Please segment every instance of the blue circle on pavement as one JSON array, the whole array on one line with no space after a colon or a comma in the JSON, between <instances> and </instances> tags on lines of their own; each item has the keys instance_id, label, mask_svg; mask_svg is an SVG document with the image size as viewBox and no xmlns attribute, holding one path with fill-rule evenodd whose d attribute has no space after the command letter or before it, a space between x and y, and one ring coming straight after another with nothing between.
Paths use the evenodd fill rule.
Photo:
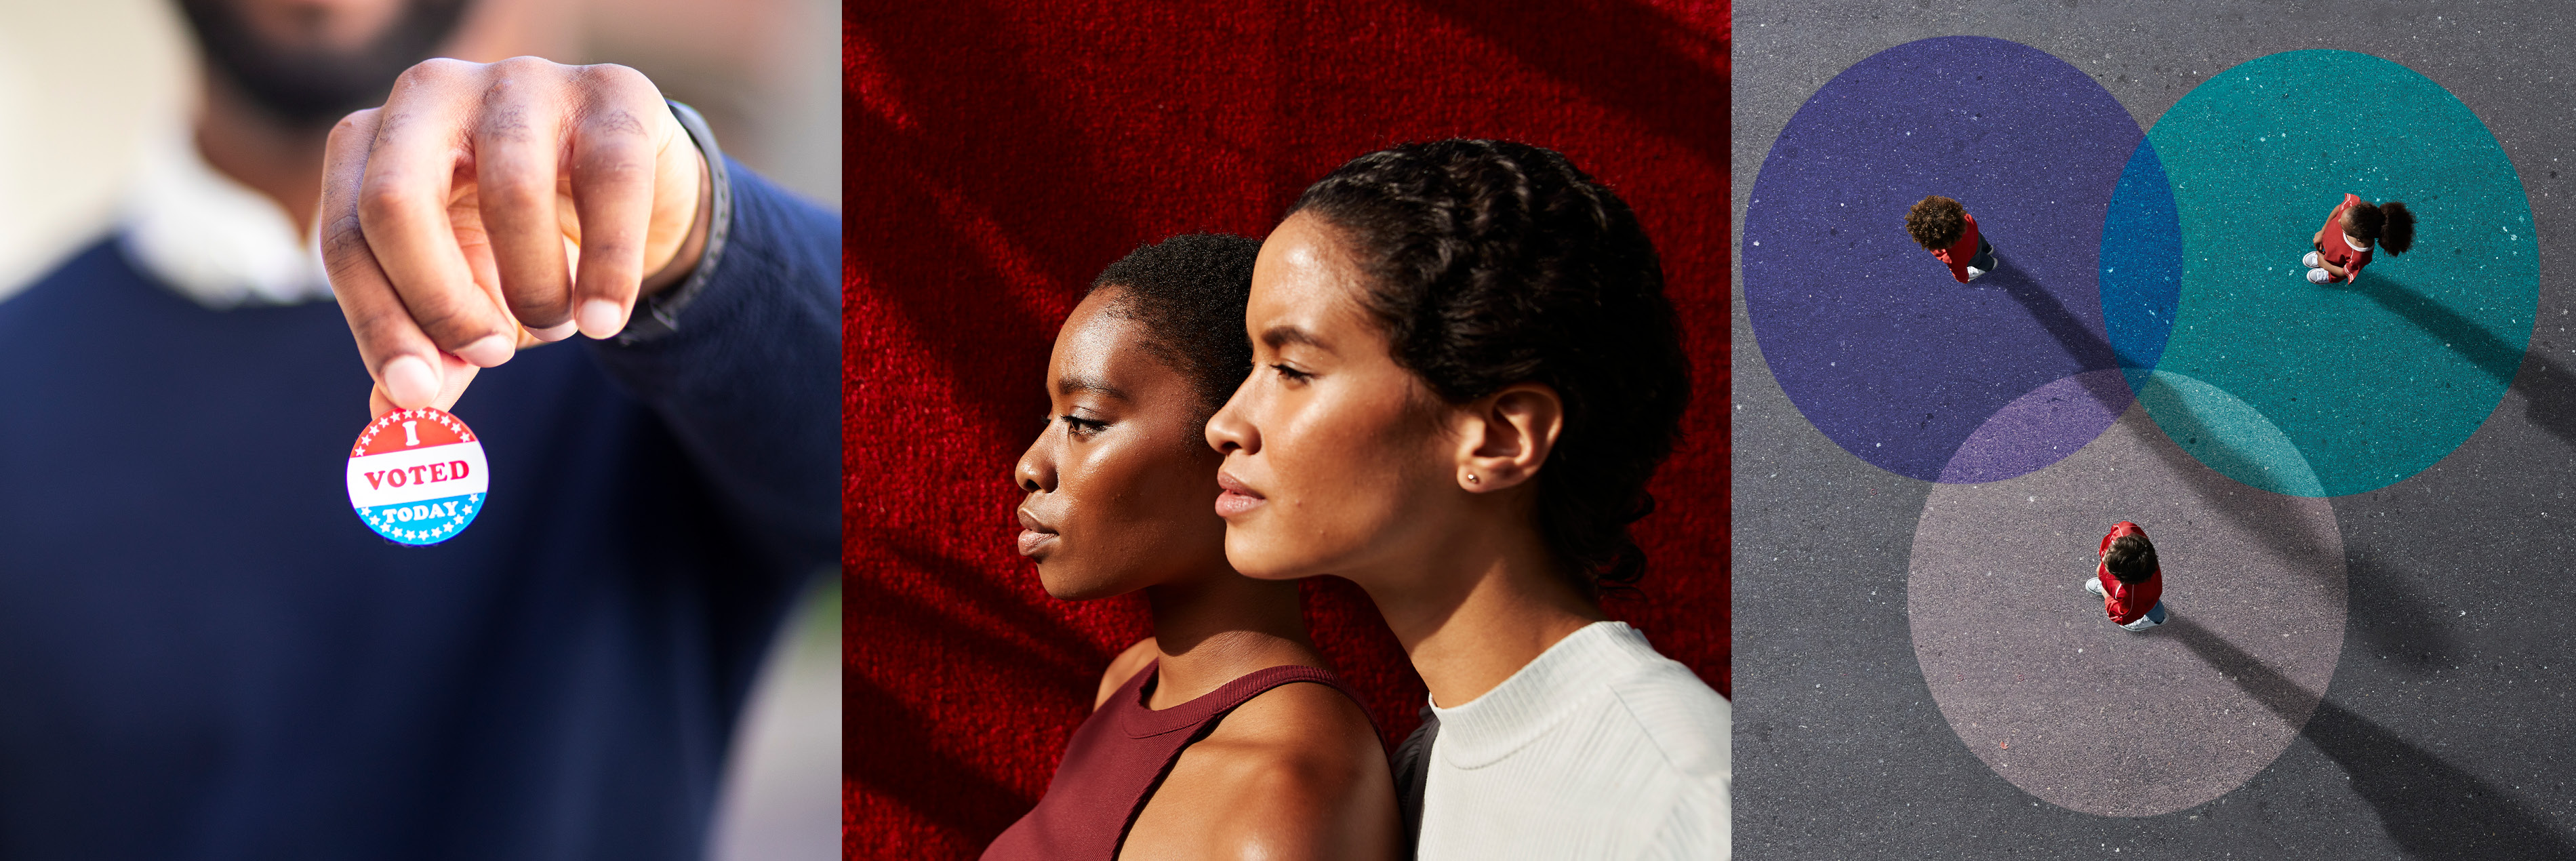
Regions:
<instances>
[{"instance_id":1,"label":"blue circle on pavement","mask_svg":"<svg viewBox=\"0 0 2576 861\"><path fill-rule=\"evenodd\" d=\"M2099 279L2106 213L2143 135L2126 110L2090 76L2043 51L2006 40L1966 36L1928 39L1889 48L1848 68L1819 90L1788 122L1763 162L1746 211L1742 248L1746 310L1764 361L1786 394L1810 422L1847 452L1891 472L1927 481L1976 482L2011 478L2055 463L2100 434L2130 403L2128 386L2084 383L2077 378L2122 367L2104 323ZM1958 199L1977 220L2000 260L1997 270L1965 285L1905 233L1904 216L1916 201L1933 193ZM1981 434L2009 406L2015 415Z\"/></svg>"}]
</instances>

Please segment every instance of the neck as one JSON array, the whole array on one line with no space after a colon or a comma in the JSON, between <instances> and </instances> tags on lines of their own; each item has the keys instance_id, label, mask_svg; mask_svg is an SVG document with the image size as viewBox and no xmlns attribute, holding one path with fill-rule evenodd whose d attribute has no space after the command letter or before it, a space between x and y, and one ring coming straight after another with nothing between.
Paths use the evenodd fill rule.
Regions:
<instances>
[{"instance_id":1,"label":"neck","mask_svg":"<svg viewBox=\"0 0 2576 861\"><path fill-rule=\"evenodd\" d=\"M1291 664L1328 668L1308 637L1296 581L1261 581L1228 570L1193 582L1150 587L1144 591L1150 607L1158 657L1159 676L1148 706L1159 710L1206 695L1237 677L1268 667Z\"/></svg>"},{"instance_id":2,"label":"neck","mask_svg":"<svg viewBox=\"0 0 2576 861\"><path fill-rule=\"evenodd\" d=\"M243 96L211 70L205 70L204 107L199 113L193 129L194 145L213 169L274 200L287 214L301 235L310 235L319 200L321 167L330 126L311 128L282 123Z\"/></svg>"},{"instance_id":3,"label":"neck","mask_svg":"<svg viewBox=\"0 0 2576 861\"><path fill-rule=\"evenodd\" d=\"M1580 593L1534 529L1494 526L1457 533L1454 540L1408 560L1401 569L1354 576L1368 591L1425 682L1436 705L1452 709L1486 694L1561 640L1588 625L1606 618L1594 603ZM1497 524L1511 521L1488 517L1484 522Z\"/></svg>"}]
</instances>

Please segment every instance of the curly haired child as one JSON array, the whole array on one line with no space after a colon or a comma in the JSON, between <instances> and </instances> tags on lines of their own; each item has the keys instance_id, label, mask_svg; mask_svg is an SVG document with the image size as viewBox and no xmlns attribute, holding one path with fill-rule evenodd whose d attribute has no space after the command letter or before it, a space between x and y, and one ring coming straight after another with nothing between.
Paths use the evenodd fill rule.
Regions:
<instances>
[{"instance_id":1,"label":"curly haired child","mask_svg":"<svg viewBox=\"0 0 2576 861\"><path fill-rule=\"evenodd\" d=\"M2104 600L2104 608L2111 622L2129 631L2142 631L2164 623L2168 615L2160 600L2163 584L2155 550L2142 529L2132 522L2121 521L2101 540L2100 559L2094 576L2085 580L2084 589Z\"/></svg>"},{"instance_id":2,"label":"curly haired child","mask_svg":"<svg viewBox=\"0 0 2576 861\"><path fill-rule=\"evenodd\" d=\"M1954 199L1935 195L1924 198L1910 209L1906 218L1907 232L1924 248L1948 265L1957 281L1966 283L1995 268L1992 246L1982 236L1975 219Z\"/></svg>"},{"instance_id":3,"label":"curly haired child","mask_svg":"<svg viewBox=\"0 0 2576 861\"><path fill-rule=\"evenodd\" d=\"M2411 247L2416 219L2401 201L2375 205L2348 193L2313 239L2314 250L2302 257L2302 265L2312 268L2305 274L2308 281L2319 284L2350 282L2373 257L2373 241L2392 255L2403 254Z\"/></svg>"}]
</instances>

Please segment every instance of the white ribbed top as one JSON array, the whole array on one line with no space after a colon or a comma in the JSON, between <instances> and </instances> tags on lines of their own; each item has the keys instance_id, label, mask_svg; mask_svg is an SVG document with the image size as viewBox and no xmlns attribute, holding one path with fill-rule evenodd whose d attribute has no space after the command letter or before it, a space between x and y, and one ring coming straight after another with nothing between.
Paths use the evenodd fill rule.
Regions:
<instances>
[{"instance_id":1,"label":"white ribbed top","mask_svg":"<svg viewBox=\"0 0 2576 861\"><path fill-rule=\"evenodd\" d=\"M1685 667L1656 653L1637 630L1621 622L1598 622L1569 635L1487 694L1452 709L1432 705L1440 724L1428 766L1418 857L1424 861L1463 859L1722 859L1730 857L1730 705Z\"/></svg>"}]
</instances>

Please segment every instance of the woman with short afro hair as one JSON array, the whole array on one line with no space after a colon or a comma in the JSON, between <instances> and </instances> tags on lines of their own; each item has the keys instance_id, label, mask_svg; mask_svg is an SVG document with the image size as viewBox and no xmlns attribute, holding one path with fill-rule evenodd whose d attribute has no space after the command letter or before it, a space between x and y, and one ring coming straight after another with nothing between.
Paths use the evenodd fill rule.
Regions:
<instances>
[{"instance_id":1,"label":"woman with short afro hair","mask_svg":"<svg viewBox=\"0 0 2576 861\"><path fill-rule=\"evenodd\" d=\"M986 848L985 861L1111 861L1116 858L1392 859L1401 851L1399 815L1382 742L1368 715L1308 639L1297 584L1246 578L1230 568L1224 550L1225 525L1211 510L1218 458L1203 443L1204 424L1250 368L1250 350L1240 328L1257 242L1243 237L1192 234L1141 247L1103 272L1058 333L1044 384L1051 406L1044 428L1016 463L1011 478L1023 495L1016 549L1033 562L1046 593L1060 600L1091 600L1141 593L1155 634L1119 654L1099 680L1094 710L1075 731L1041 801Z\"/></svg>"}]
</instances>

